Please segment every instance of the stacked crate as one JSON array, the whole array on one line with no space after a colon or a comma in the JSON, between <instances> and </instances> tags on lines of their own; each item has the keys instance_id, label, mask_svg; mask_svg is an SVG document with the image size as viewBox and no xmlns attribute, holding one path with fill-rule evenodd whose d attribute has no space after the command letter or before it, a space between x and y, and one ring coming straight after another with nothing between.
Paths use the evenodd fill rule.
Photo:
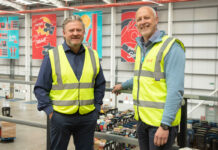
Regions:
<instances>
[{"instance_id":1,"label":"stacked crate","mask_svg":"<svg viewBox=\"0 0 218 150\"><path fill-rule=\"evenodd\" d=\"M5 140L13 140L16 136L16 125L17 124L8 122L2 121L0 122L1 130L0 128L1 132L0 137L2 141Z\"/></svg>"}]
</instances>

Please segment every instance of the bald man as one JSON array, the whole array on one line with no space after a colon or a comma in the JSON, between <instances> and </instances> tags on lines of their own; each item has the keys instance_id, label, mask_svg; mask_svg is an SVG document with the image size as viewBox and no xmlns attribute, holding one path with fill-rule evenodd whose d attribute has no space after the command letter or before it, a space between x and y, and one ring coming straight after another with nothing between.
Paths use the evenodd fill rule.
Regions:
<instances>
[{"instance_id":1,"label":"bald man","mask_svg":"<svg viewBox=\"0 0 218 150\"><path fill-rule=\"evenodd\" d=\"M135 113L135 118L138 122L137 127L137 132L139 144L141 150L169 150L171 149L178 131L178 125L180 124L181 112L181 102L183 98L184 88L185 51L183 43L177 39L166 35L165 32L157 29L158 21L158 17L155 10L152 7L144 6L138 9L136 13L136 26L141 35L141 37L136 38L137 45L136 48L136 56L134 72L134 77L121 84L115 85L111 93L119 94L121 89L132 89L133 98Z\"/></svg>"}]
</instances>

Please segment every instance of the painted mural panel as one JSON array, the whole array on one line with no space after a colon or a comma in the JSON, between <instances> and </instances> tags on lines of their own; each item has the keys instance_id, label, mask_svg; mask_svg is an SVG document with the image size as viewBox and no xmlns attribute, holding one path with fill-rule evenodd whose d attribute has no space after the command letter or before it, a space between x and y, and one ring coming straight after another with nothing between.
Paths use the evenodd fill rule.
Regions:
<instances>
[{"instance_id":1,"label":"painted mural panel","mask_svg":"<svg viewBox=\"0 0 218 150\"><path fill-rule=\"evenodd\" d=\"M43 59L43 57L46 53L47 55L48 50L53 48L56 47L56 14L45 14L43 15L36 15L32 16L32 58L35 59Z\"/></svg>"},{"instance_id":2,"label":"painted mural panel","mask_svg":"<svg viewBox=\"0 0 218 150\"><path fill-rule=\"evenodd\" d=\"M19 57L19 17L17 16L12 16L8 17L0 17L0 58L11 59L18 59Z\"/></svg>"},{"instance_id":3,"label":"painted mural panel","mask_svg":"<svg viewBox=\"0 0 218 150\"><path fill-rule=\"evenodd\" d=\"M136 37L140 36L140 35L136 28L135 21L135 17L136 9L124 9L126 10L122 10L121 21L121 61L124 62L135 62L135 52L136 40L135 42Z\"/></svg>"},{"instance_id":4,"label":"painted mural panel","mask_svg":"<svg viewBox=\"0 0 218 150\"><path fill-rule=\"evenodd\" d=\"M102 11L92 11L88 12L75 12L72 14L81 16L82 19L85 25L85 31L86 31L83 42L85 45L97 51L100 59L102 58Z\"/></svg>"}]
</instances>

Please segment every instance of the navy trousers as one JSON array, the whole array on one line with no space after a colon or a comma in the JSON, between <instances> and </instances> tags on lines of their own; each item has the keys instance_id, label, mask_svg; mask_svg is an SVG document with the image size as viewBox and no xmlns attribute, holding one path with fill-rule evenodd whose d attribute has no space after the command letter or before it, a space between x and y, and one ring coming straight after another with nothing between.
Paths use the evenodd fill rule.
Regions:
<instances>
[{"instance_id":1,"label":"navy trousers","mask_svg":"<svg viewBox=\"0 0 218 150\"><path fill-rule=\"evenodd\" d=\"M162 146L158 147L159 146L154 145L154 136L158 128L159 127L154 127L146 124L140 121L138 121L137 126L137 133L140 149L141 150L168 150L172 149L172 146L174 142L178 132L178 127L170 127L169 132L169 136L166 144Z\"/></svg>"},{"instance_id":2,"label":"navy trousers","mask_svg":"<svg viewBox=\"0 0 218 150\"><path fill-rule=\"evenodd\" d=\"M93 150L94 142L94 133L98 116L98 112L96 110L86 115L79 115L78 113L71 115L62 114L57 112L54 112L52 117L50 121L51 127L50 125L51 150L67 150L67 149L71 135L73 135L74 143L76 150Z\"/></svg>"}]
</instances>

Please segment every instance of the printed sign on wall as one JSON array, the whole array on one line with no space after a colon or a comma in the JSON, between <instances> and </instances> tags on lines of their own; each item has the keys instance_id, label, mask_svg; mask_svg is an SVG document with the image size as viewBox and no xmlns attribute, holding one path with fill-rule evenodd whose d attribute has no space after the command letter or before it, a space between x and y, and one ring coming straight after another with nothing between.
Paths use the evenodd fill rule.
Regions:
<instances>
[{"instance_id":1,"label":"printed sign on wall","mask_svg":"<svg viewBox=\"0 0 218 150\"><path fill-rule=\"evenodd\" d=\"M86 31L83 42L86 46L90 47L94 50L97 50L99 57L100 58L102 58L102 11L91 11L89 12L75 12L72 14L81 16L82 19L85 25L85 31Z\"/></svg>"},{"instance_id":2,"label":"printed sign on wall","mask_svg":"<svg viewBox=\"0 0 218 150\"><path fill-rule=\"evenodd\" d=\"M48 53L47 52L48 50L53 48L56 47L56 14L49 14L45 15L36 15L32 16L32 58L35 59L43 59L43 56Z\"/></svg>"},{"instance_id":3,"label":"printed sign on wall","mask_svg":"<svg viewBox=\"0 0 218 150\"><path fill-rule=\"evenodd\" d=\"M19 17L17 16L13 16L9 17L0 17L0 58L13 59L18 59L19 57Z\"/></svg>"},{"instance_id":4,"label":"printed sign on wall","mask_svg":"<svg viewBox=\"0 0 218 150\"><path fill-rule=\"evenodd\" d=\"M135 62L135 55L136 37L140 36L140 34L136 28L135 21L135 19L136 9L129 9L125 10L122 10L121 21L121 61L124 62Z\"/></svg>"}]
</instances>

